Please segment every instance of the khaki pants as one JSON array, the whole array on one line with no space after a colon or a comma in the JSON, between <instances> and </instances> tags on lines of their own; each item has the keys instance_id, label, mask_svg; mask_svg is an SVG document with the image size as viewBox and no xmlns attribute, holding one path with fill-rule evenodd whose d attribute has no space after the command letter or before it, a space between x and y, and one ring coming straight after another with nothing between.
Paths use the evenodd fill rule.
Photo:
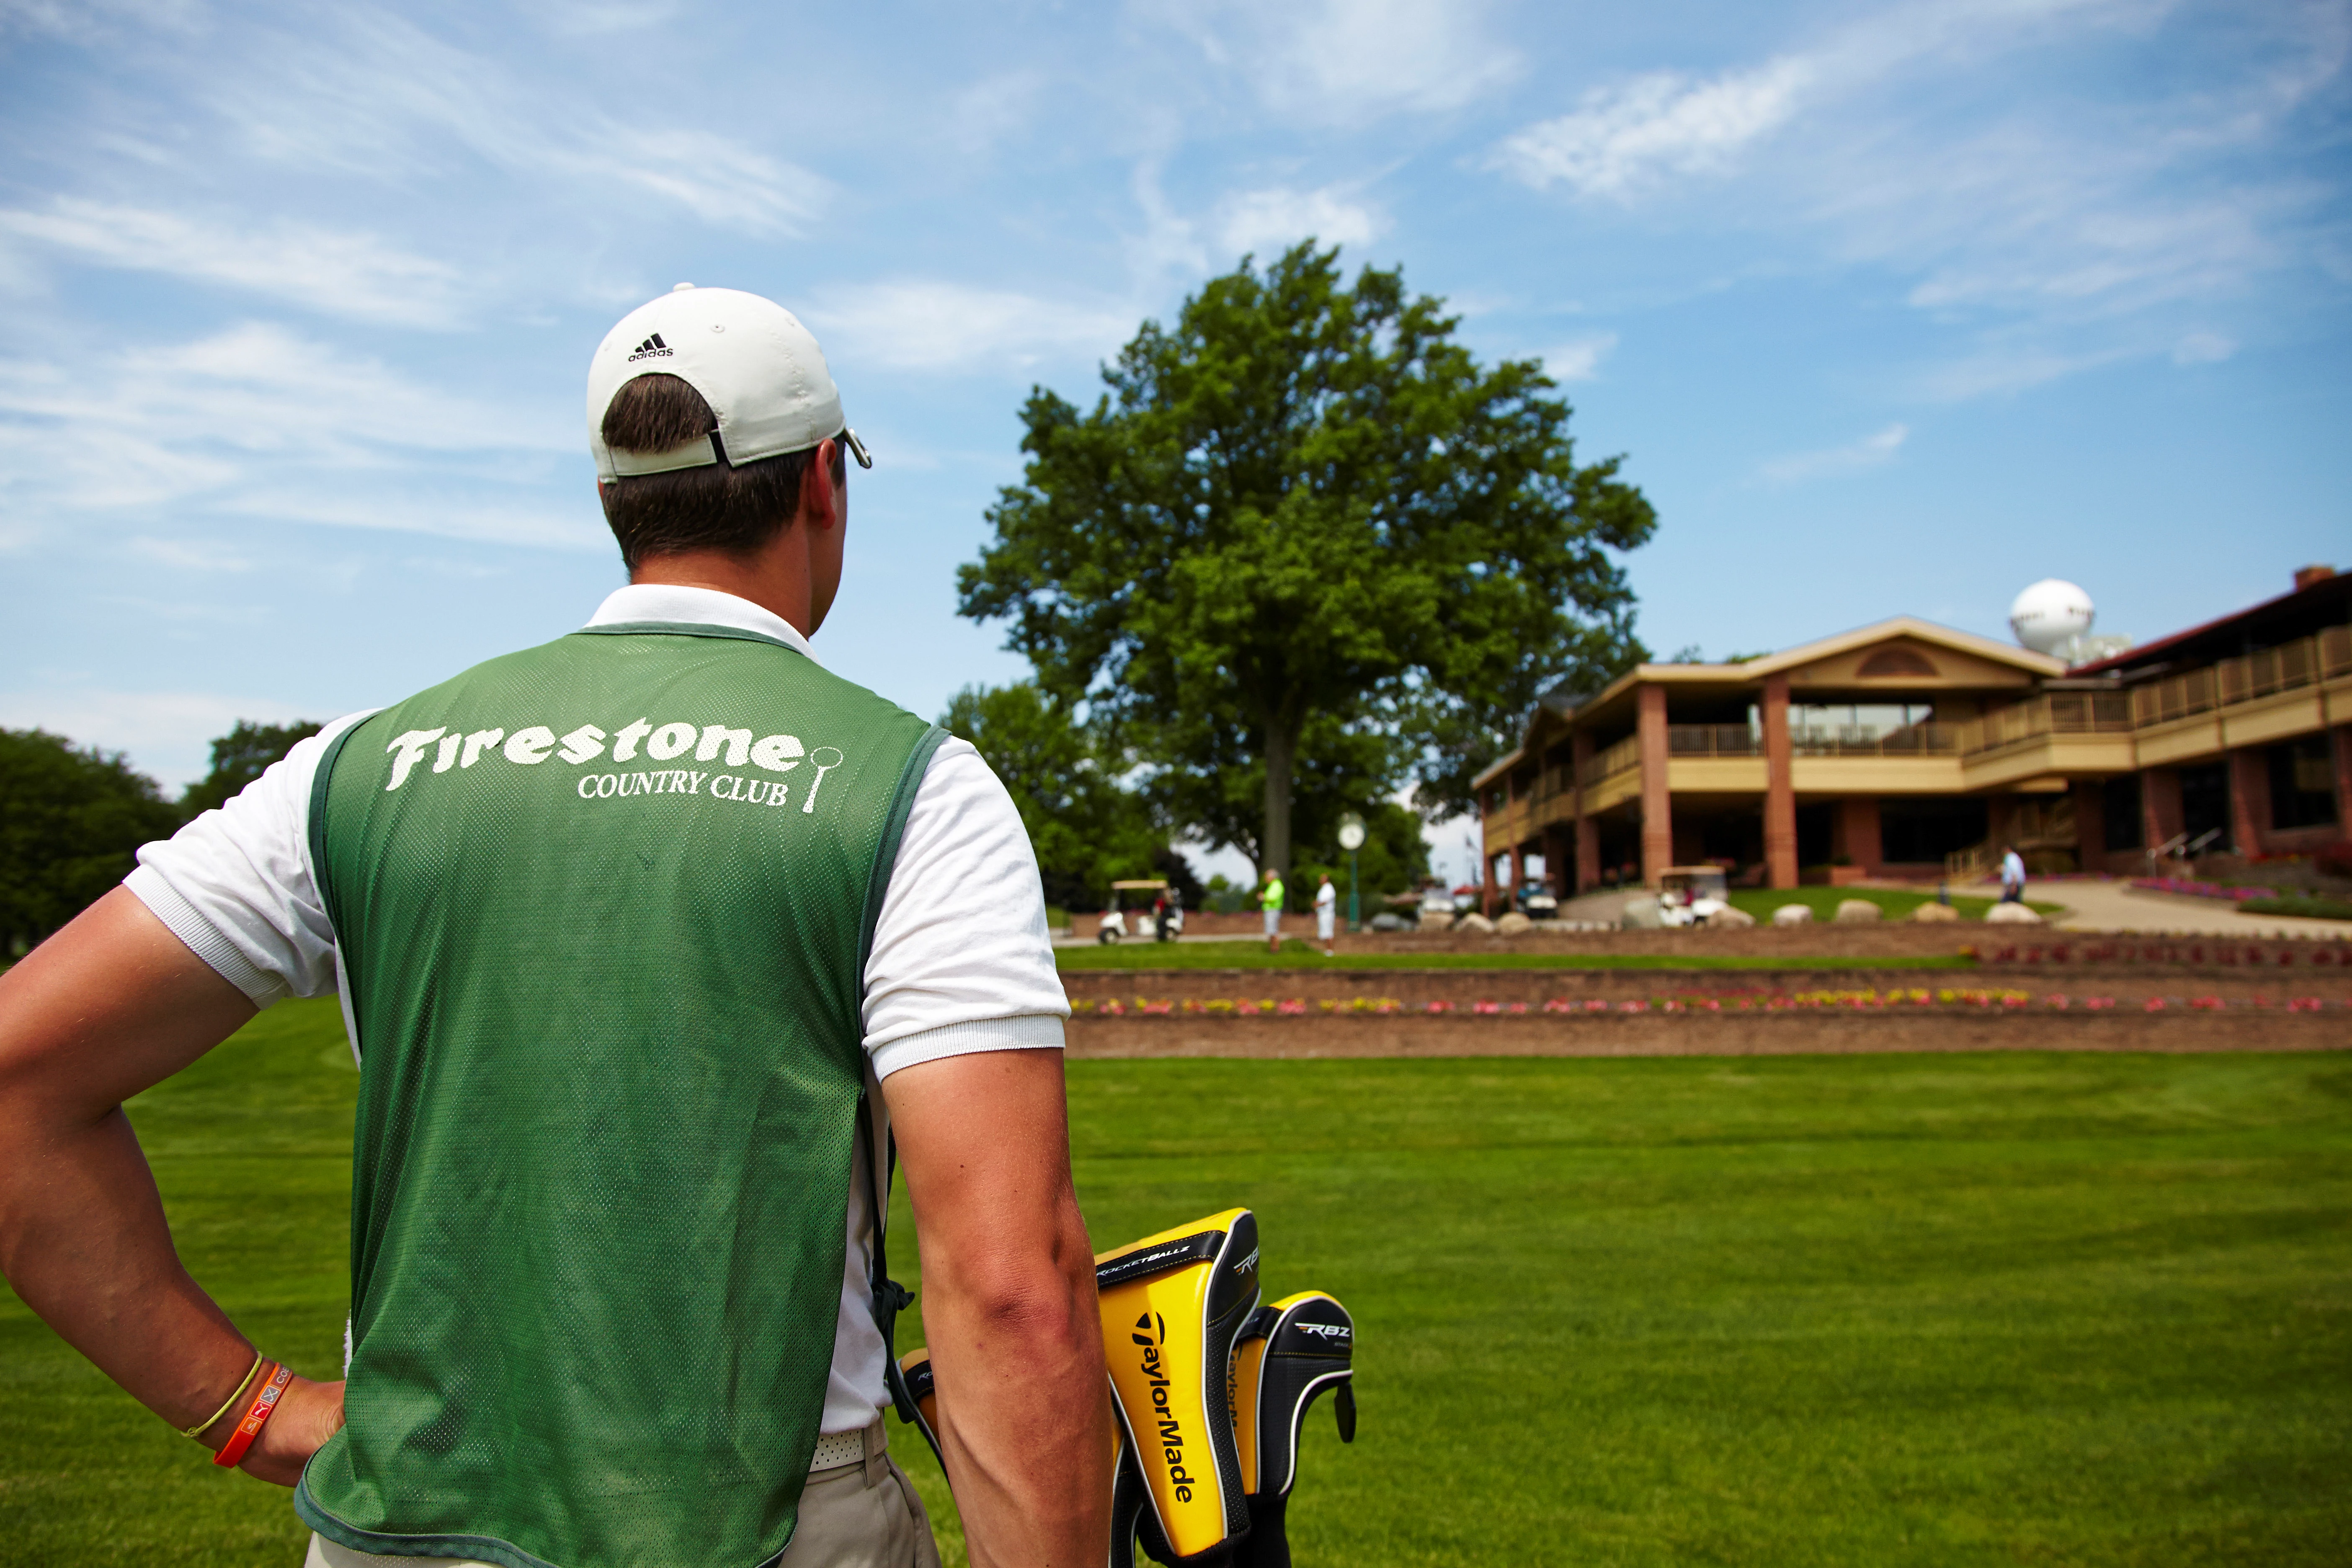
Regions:
<instances>
[{"instance_id":1,"label":"khaki pants","mask_svg":"<svg viewBox=\"0 0 2352 1568\"><path fill-rule=\"evenodd\" d=\"M796 1531L779 1568L940 1568L926 1511L911 1482L887 1455L881 1422L868 1429L866 1460L811 1474L801 1500ZM495 1568L471 1560L377 1555L351 1550L313 1534L304 1568Z\"/></svg>"}]
</instances>

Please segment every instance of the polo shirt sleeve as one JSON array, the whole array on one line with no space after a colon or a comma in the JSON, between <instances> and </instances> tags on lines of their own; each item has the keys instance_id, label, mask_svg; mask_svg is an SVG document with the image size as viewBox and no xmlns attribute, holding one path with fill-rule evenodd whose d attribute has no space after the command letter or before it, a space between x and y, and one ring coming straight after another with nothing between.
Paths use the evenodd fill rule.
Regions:
<instances>
[{"instance_id":1,"label":"polo shirt sleeve","mask_svg":"<svg viewBox=\"0 0 2352 1568\"><path fill-rule=\"evenodd\" d=\"M303 741L223 807L204 812L169 838L143 846L124 885L196 954L261 1008L289 995L309 997L336 991L335 938L310 866L307 822L312 784L325 746L339 732L369 714L348 715Z\"/></svg>"},{"instance_id":2,"label":"polo shirt sleeve","mask_svg":"<svg viewBox=\"0 0 2352 1568\"><path fill-rule=\"evenodd\" d=\"M920 1062L982 1051L1062 1047L1069 1005L1055 967L1038 868L1028 836L1007 790L973 747L961 739L949 739L934 753L911 808L879 915L866 972L865 1040L877 1079Z\"/></svg>"}]
</instances>

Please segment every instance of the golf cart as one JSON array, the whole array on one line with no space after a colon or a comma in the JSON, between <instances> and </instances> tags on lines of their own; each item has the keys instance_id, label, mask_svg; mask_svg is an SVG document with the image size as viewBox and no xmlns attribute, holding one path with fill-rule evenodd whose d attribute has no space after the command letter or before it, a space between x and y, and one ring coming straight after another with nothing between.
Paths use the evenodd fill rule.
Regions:
<instances>
[{"instance_id":1,"label":"golf cart","mask_svg":"<svg viewBox=\"0 0 2352 1568\"><path fill-rule=\"evenodd\" d=\"M1727 873L1719 867L1709 866L1669 867L1661 874L1659 899L1662 923L1668 927L1706 926L1729 907Z\"/></svg>"},{"instance_id":2,"label":"golf cart","mask_svg":"<svg viewBox=\"0 0 2352 1568\"><path fill-rule=\"evenodd\" d=\"M1414 909L1416 922L1448 923L1455 917L1456 910L1454 897L1442 883L1433 883L1424 889Z\"/></svg>"},{"instance_id":3,"label":"golf cart","mask_svg":"<svg viewBox=\"0 0 2352 1568\"><path fill-rule=\"evenodd\" d=\"M1549 921L1558 919L1559 900L1542 879L1530 878L1525 881L1515 895L1514 905L1517 911L1532 921Z\"/></svg>"},{"instance_id":4,"label":"golf cart","mask_svg":"<svg viewBox=\"0 0 2352 1568\"><path fill-rule=\"evenodd\" d=\"M1166 879L1114 880L1109 904L1100 917L1097 939L1101 944L1114 943L1128 932L1126 909L1133 910L1135 936L1156 935L1165 942L1181 933L1183 918L1181 898L1171 890ZM1164 894L1165 916L1155 921L1154 907Z\"/></svg>"}]
</instances>

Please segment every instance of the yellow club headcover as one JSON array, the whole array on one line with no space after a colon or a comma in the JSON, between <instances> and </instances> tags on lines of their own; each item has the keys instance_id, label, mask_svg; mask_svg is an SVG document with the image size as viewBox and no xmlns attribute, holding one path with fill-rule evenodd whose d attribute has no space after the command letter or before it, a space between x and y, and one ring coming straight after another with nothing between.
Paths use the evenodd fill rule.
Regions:
<instances>
[{"instance_id":1,"label":"yellow club headcover","mask_svg":"<svg viewBox=\"0 0 2352 1568\"><path fill-rule=\"evenodd\" d=\"M1257 1310L1244 1330L1252 1375L1247 1388L1236 1375L1236 1425L1244 1403L1249 1406L1251 1435L1241 1439L1251 1458L1244 1469L1252 1499L1286 1497L1296 1481L1298 1436L1308 1406L1322 1392L1332 1391L1342 1440L1352 1442L1355 1424L1352 1376L1353 1323L1346 1309L1328 1292L1310 1290L1291 1295Z\"/></svg>"},{"instance_id":2,"label":"yellow club headcover","mask_svg":"<svg viewBox=\"0 0 2352 1568\"><path fill-rule=\"evenodd\" d=\"M1097 1257L1097 1280L1107 1357L1118 1410L1160 1535L1178 1565L1212 1554L1248 1531L1248 1514L1233 1422L1229 1363L1235 1336L1256 1304L1258 1248L1255 1216L1237 1207L1156 1235Z\"/></svg>"},{"instance_id":3,"label":"yellow club headcover","mask_svg":"<svg viewBox=\"0 0 2352 1568\"><path fill-rule=\"evenodd\" d=\"M937 1391L928 1347L908 1352L898 1362L900 1375L918 1413L917 1426L945 1470L944 1457L938 1436Z\"/></svg>"}]
</instances>

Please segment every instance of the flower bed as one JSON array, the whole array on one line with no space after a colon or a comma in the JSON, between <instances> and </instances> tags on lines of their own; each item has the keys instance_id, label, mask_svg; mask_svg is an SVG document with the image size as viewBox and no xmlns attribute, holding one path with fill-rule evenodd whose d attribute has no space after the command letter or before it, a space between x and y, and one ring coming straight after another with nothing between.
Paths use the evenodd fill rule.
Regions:
<instances>
[{"instance_id":1,"label":"flower bed","mask_svg":"<svg viewBox=\"0 0 2352 1568\"><path fill-rule=\"evenodd\" d=\"M2268 899L2279 897L2277 891L2271 888L2231 885L2176 878L2134 878L2129 884L2138 889L2185 896L2241 901L2252 899Z\"/></svg>"},{"instance_id":2,"label":"flower bed","mask_svg":"<svg viewBox=\"0 0 2352 1568\"><path fill-rule=\"evenodd\" d=\"M1342 1016L1373 1017L1465 1016L1475 1018L1538 1014L1584 1017L1605 1015L1804 1013L1834 1012L2036 1010L2050 1012L2113 1010L2120 1005L2116 997L2050 993L2038 996L2018 988L1947 987L1667 994L1619 1000L1552 998L1537 1005L1481 999L1464 1003L1444 998L1409 1004L1383 996L1311 1002L1306 998L1165 999L1075 999L1071 1009L1076 1016L1194 1016L1243 1019ZM2233 998L2204 995L2150 996L2121 1004L2154 1013L2179 1006L2197 1011L2283 1010L2294 1013L2352 1010L2352 999L2332 1000L2315 995Z\"/></svg>"}]
</instances>

